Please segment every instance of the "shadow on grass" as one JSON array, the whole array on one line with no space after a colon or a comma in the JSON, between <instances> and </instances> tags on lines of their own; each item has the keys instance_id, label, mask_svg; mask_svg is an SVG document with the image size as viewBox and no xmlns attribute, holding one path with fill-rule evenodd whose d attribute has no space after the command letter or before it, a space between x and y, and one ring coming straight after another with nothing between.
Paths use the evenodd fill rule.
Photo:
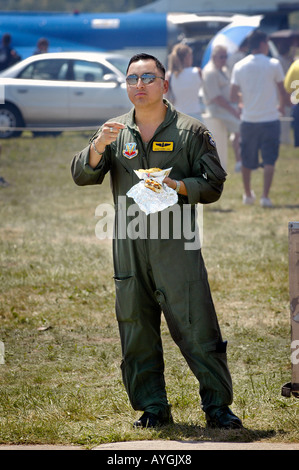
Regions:
<instances>
[{"instance_id":1,"label":"shadow on grass","mask_svg":"<svg viewBox=\"0 0 299 470\"><path fill-rule=\"evenodd\" d=\"M172 425L164 426L158 431L159 438L164 439L178 440L182 441L187 440L190 442L194 441L196 444L200 441L207 442L252 442L273 438L277 433L273 430L253 430L244 428L240 429L214 429L182 423L182 424L177 423Z\"/></svg>"},{"instance_id":2,"label":"shadow on grass","mask_svg":"<svg viewBox=\"0 0 299 470\"><path fill-rule=\"evenodd\" d=\"M208 212L227 213L231 213L236 211L232 209L228 209L209 207L210 208L206 209Z\"/></svg>"},{"instance_id":3,"label":"shadow on grass","mask_svg":"<svg viewBox=\"0 0 299 470\"><path fill-rule=\"evenodd\" d=\"M299 204L293 204L295 205L289 204L281 205L273 204L273 206L271 207L263 208L266 210L280 210L289 209L294 210L299 209ZM208 212L221 213L230 213L237 212L233 209L228 209L214 208L210 208L206 209ZM259 206L257 205L256 205L257 208ZM251 206L254 207L256 207L255 206Z\"/></svg>"}]
</instances>

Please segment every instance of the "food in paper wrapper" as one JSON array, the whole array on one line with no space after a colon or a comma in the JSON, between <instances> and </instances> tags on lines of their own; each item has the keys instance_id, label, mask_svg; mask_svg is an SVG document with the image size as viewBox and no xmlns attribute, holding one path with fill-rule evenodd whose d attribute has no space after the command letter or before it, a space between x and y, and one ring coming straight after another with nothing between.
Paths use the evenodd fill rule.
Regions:
<instances>
[{"instance_id":1,"label":"food in paper wrapper","mask_svg":"<svg viewBox=\"0 0 299 470\"><path fill-rule=\"evenodd\" d=\"M157 193L161 193L163 190L162 184L157 181L153 180L155 179L147 178L144 183L145 187Z\"/></svg>"},{"instance_id":2,"label":"food in paper wrapper","mask_svg":"<svg viewBox=\"0 0 299 470\"><path fill-rule=\"evenodd\" d=\"M170 174L171 168L163 170L159 168L146 169L134 170L138 177L141 181L135 185L127 192L127 196L133 198L138 205L146 214L155 213L175 204L178 200L178 196L175 190L162 183L165 177Z\"/></svg>"}]
</instances>

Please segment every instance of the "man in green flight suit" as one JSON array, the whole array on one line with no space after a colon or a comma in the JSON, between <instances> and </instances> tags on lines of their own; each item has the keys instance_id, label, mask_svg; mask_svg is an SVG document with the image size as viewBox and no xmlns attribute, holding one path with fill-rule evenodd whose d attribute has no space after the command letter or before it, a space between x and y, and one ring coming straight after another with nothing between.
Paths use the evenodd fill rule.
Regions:
<instances>
[{"instance_id":1,"label":"man in green flight suit","mask_svg":"<svg viewBox=\"0 0 299 470\"><path fill-rule=\"evenodd\" d=\"M170 229L168 238L150 237L151 231L149 225L145 232L149 236L131 237L124 230L122 220L128 225L132 218L133 199L125 195L138 180L134 170L153 168L173 168L163 183L178 192L178 201L176 205L182 211L187 206L191 207L190 232L195 233L197 203L206 204L218 200L222 192L226 174L220 164L215 144L208 130L198 120L177 112L163 96L169 90L164 67L155 57L142 53L131 58L127 71L127 93L134 106L131 112L104 123L90 140L89 145L75 156L72 163L72 176L77 185L100 184L109 170L116 213L113 246L116 298L116 314L119 326L123 357L121 367L124 384L133 408L144 412L133 426L152 427L173 422L165 388L163 353L160 328L162 310L173 338L200 384L201 406L206 415L208 425L221 428L242 428L241 420L233 414L229 407L232 402L232 385L226 358L226 344L222 338L210 291L206 270L199 246L186 248L186 235L179 236ZM157 223L161 229L163 211L160 211ZM145 225L151 217L143 214ZM182 217L181 225L187 223ZM172 220L170 212L169 225Z\"/></svg>"}]
</instances>

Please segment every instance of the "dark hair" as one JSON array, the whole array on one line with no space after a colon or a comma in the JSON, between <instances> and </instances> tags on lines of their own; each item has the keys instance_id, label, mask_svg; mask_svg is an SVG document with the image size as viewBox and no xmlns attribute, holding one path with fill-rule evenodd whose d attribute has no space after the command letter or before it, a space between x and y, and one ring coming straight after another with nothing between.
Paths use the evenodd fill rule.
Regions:
<instances>
[{"instance_id":1,"label":"dark hair","mask_svg":"<svg viewBox=\"0 0 299 470\"><path fill-rule=\"evenodd\" d=\"M2 37L2 43L6 46L8 46L10 44L11 40L11 35L8 33L4 33Z\"/></svg>"},{"instance_id":2,"label":"dark hair","mask_svg":"<svg viewBox=\"0 0 299 470\"><path fill-rule=\"evenodd\" d=\"M267 34L264 32L260 30L254 30L248 38L248 42L249 48L250 50L254 50L258 49L261 43L266 42L267 42L268 38Z\"/></svg>"},{"instance_id":3,"label":"dark hair","mask_svg":"<svg viewBox=\"0 0 299 470\"><path fill-rule=\"evenodd\" d=\"M138 53L131 58L128 65L126 73L127 72L131 64L140 60L153 60L155 63L157 68L162 72L163 76L163 78L165 78L165 74L166 72L164 67L162 63L155 57L149 54L145 53Z\"/></svg>"},{"instance_id":4,"label":"dark hair","mask_svg":"<svg viewBox=\"0 0 299 470\"><path fill-rule=\"evenodd\" d=\"M41 39L40 37L37 43L37 46L47 45L48 47L49 43L49 40L48 42L47 38L42 37Z\"/></svg>"}]
</instances>

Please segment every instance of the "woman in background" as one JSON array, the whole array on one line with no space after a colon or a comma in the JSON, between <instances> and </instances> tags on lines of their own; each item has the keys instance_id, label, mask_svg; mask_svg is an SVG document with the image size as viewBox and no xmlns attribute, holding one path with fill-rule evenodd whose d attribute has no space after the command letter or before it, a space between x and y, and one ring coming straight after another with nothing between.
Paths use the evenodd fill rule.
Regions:
<instances>
[{"instance_id":1,"label":"woman in background","mask_svg":"<svg viewBox=\"0 0 299 470\"><path fill-rule=\"evenodd\" d=\"M167 93L166 98L173 103L178 111L196 118L202 121L201 112L199 93L202 84L201 73L201 69L197 67L193 67L193 54L192 50L188 45L182 44L176 44L169 56L169 63L166 78L169 82L170 86L170 91Z\"/></svg>"}]
</instances>

